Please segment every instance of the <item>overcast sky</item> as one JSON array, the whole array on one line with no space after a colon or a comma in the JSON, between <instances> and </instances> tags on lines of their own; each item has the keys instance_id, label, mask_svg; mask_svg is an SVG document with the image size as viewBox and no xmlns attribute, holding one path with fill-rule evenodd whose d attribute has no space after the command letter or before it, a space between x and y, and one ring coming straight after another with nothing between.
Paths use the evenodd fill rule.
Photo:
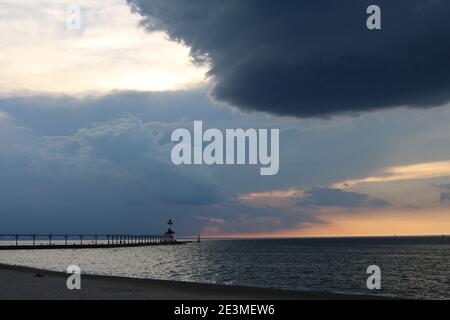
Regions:
<instances>
[{"instance_id":1,"label":"overcast sky","mask_svg":"<svg viewBox=\"0 0 450 320\"><path fill-rule=\"evenodd\" d=\"M26 0L18 1L0 0L0 233L23 232L125 232L160 233L169 217L175 221L178 234L219 236L299 236L422 234L450 234L450 40L449 4L441 1L381 1L383 28L373 33L365 27L367 1L349 1L342 3L290 1L275 5L273 1L197 1L190 3L174 0L127 1L105 0L97 2L76 0L82 11L80 30L68 30L66 8L75 1ZM171 132L177 128L193 129L193 120L202 120L204 128L280 128L280 170L276 176L259 176L259 166L175 166L171 161Z\"/></svg>"}]
</instances>

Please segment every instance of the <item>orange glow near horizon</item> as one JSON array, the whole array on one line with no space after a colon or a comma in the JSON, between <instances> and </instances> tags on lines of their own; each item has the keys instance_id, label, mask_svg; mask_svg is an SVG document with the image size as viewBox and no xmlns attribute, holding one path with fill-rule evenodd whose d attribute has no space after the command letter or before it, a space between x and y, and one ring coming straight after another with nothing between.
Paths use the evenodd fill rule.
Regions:
<instances>
[{"instance_id":1,"label":"orange glow near horizon","mask_svg":"<svg viewBox=\"0 0 450 320\"><path fill-rule=\"evenodd\" d=\"M256 238L299 237L333 237L356 236L391 236L396 235L400 236L415 235L421 236L426 235L437 235L450 234L450 212L448 208L436 208L432 210L424 210L419 212L409 213L401 211L386 210L382 212L367 212L347 214L340 213L336 214L325 214L322 218L329 222L326 224L316 224L304 225L294 229L267 233L216 234L206 234L201 236L204 238Z\"/></svg>"}]
</instances>

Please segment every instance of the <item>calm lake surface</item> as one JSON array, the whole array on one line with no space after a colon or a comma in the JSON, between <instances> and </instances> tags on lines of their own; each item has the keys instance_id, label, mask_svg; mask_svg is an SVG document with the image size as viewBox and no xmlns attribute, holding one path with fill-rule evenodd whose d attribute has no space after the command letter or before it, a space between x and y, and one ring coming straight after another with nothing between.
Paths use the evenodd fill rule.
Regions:
<instances>
[{"instance_id":1,"label":"calm lake surface","mask_svg":"<svg viewBox=\"0 0 450 320\"><path fill-rule=\"evenodd\" d=\"M200 244L194 243L185 245L103 249L33 250L9 251L0 251L0 263L29 266L51 270L64 271L68 265L79 265L84 273L144 278L176 280L195 282L218 283L302 290L365 294L374 294L401 297L450 299L450 237L393 237L391 238L339 238L293 239L225 240L204 240ZM374 263L381 268L382 290L367 290L366 283L367 277L366 268Z\"/></svg>"}]
</instances>

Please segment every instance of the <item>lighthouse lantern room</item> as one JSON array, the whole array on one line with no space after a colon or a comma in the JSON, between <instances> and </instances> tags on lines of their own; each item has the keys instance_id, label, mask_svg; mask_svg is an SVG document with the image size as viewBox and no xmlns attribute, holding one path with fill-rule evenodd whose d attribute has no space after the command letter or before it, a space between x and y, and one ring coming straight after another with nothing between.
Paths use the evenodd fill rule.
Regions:
<instances>
[{"instance_id":1,"label":"lighthouse lantern room","mask_svg":"<svg viewBox=\"0 0 450 320\"><path fill-rule=\"evenodd\" d=\"M167 224L169 226L167 231L164 233L163 237L163 241L165 242L169 242L171 243L176 242L176 233L172 230L171 226L173 225L173 222L170 218Z\"/></svg>"}]
</instances>

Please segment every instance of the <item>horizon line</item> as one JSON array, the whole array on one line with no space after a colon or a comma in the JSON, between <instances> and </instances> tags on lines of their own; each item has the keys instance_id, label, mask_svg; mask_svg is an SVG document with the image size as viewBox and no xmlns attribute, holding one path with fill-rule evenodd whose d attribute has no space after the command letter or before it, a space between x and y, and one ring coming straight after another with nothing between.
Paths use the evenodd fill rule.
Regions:
<instances>
[{"instance_id":1,"label":"horizon line","mask_svg":"<svg viewBox=\"0 0 450 320\"><path fill-rule=\"evenodd\" d=\"M390 235L349 235L323 236L295 236L291 237L263 236L251 236L247 237L243 236L222 236L224 237L216 236L202 236L200 233L200 239L211 240L248 240L252 239L256 240L261 239L320 239L350 238L396 238L419 237L450 237L450 234L444 234L406 234L396 235L398 234ZM183 239L197 239L198 235L193 236L179 236L176 238Z\"/></svg>"}]
</instances>

